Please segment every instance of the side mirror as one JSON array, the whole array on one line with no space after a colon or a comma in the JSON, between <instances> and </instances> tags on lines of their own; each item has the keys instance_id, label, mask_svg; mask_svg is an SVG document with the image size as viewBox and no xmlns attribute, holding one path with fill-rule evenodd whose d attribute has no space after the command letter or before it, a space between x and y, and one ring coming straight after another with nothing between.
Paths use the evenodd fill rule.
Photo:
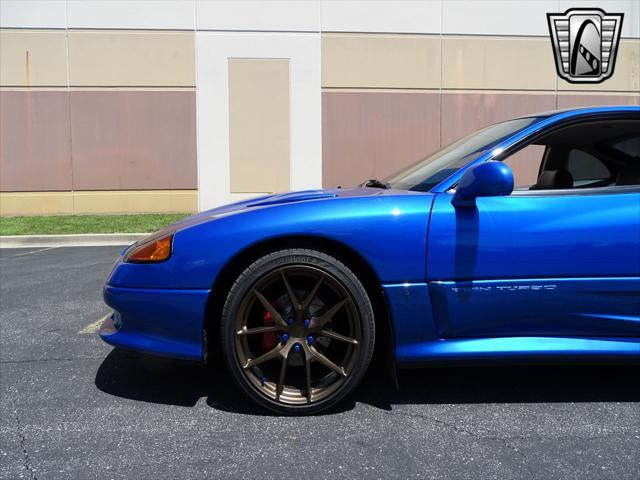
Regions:
<instances>
[{"instance_id":1,"label":"side mirror","mask_svg":"<svg viewBox=\"0 0 640 480\"><path fill-rule=\"evenodd\" d=\"M506 196L512 193L514 186L514 181L513 174L510 168L502 162L494 161L490 161L478 165L467 170L463 175L458 185L452 202L454 206L474 206L476 197Z\"/></svg>"}]
</instances>

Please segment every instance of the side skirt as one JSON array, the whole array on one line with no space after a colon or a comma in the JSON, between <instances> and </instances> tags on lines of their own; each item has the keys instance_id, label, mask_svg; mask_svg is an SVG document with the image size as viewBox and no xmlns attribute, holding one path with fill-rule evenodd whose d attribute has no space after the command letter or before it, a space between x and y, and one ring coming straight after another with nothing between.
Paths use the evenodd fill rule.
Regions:
<instances>
[{"instance_id":1,"label":"side skirt","mask_svg":"<svg viewBox=\"0 0 640 480\"><path fill-rule=\"evenodd\" d=\"M565 361L582 363L619 362L640 362L640 338L607 338L533 337L498 337L494 338L441 339L398 346L396 350L398 366L429 365L444 363L514 363L536 361Z\"/></svg>"}]
</instances>

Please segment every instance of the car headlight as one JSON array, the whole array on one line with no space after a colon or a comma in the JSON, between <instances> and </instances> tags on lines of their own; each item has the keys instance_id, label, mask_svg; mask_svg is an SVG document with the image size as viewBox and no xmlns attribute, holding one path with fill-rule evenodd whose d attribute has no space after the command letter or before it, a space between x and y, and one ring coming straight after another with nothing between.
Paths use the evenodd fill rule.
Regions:
<instances>
[{"instance_id":1,"label":"car headlight","mask_svg":"<svg viewBox=\"0 0 640 480\"><path fill-rule=\"evenodd\" d=\"M160 231L133 245L125 254L124 261L128 263L154 263L166 261L170 256L172 252L172 248L173 238L175 231L167 231L166 229Z\"/></svg>"}]
</instances>

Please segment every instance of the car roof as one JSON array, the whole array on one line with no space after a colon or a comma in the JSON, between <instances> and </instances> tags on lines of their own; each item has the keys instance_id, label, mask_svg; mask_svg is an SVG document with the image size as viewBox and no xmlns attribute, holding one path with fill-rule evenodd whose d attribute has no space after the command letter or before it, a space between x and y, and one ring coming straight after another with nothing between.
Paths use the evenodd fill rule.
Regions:
<instances>
[{"instance_id":1,"label":"car roof","mask_svg":"<svg viewBox=\"0 0 640 480\"><path fill-rule=\"evenodd\" d=\"M531 118L536 117L541 119L546 119L558 116L567 117L586 115L592 115L612 113L640 113L640 106L636 105L612 105L610 106L588 106L576 108L572 108L560 109L526 115L518 118Z\"/></svg>"}]
</instances>

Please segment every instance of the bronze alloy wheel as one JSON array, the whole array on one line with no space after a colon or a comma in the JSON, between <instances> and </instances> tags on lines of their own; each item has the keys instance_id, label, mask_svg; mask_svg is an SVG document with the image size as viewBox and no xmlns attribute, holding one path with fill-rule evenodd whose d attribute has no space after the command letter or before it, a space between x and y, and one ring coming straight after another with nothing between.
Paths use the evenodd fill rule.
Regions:
<instances>
[{"instance_id":1,"label":"bronze alloy wheel","mask_svg":"<svg viewBox=\"0 0 640 480\"><path fill-rule=\"evenodd\" d=\"M281 413L311 413L331 406L350 391L360 380L370 359L373 347L373 316L370 304L363 287L353 273L339 261L322 253L309 250L284 250L262 258L247 269L232 288L223 313L223 347L227 361L238 383L257 402Z\"/></svg>"}]
</instances>

